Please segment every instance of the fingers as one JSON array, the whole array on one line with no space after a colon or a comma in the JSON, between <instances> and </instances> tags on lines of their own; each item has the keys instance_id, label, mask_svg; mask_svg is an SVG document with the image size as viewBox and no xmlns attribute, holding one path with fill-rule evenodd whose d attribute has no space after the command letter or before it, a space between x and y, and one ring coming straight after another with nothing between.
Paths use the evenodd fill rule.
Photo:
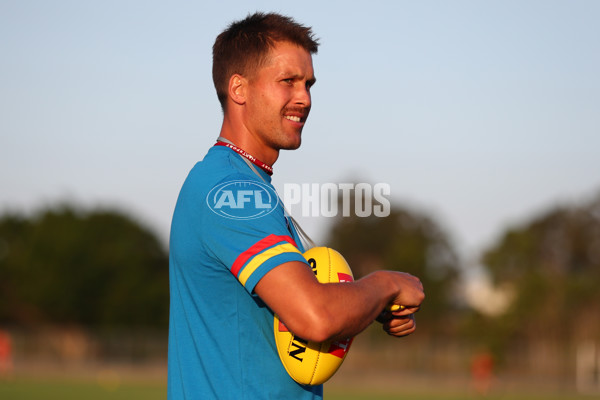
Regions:
<instances>
[{"instance_id":1,"label":"fingers","mask_svg":"<svg viewBox=\"0 0 600 400\"><path fill-rule=\"evenodd\" d=\"M397 337L401 337L406 336L412 333L416 330L416 322L412 313L411 315L395 317L384 322L383 324L383 328L389 335Z\"/></svg>"},{"instance_id":2,"label":"fingers","mask_svg":"<svg viewBox=\"0 0 600 400\"><path fill-rule=\"evenodd\" d=\"M388 311L397 311L402 310L406 308L404 305L392 304L391 304L386 307L387 312Z\"/></svg>"},{"instance_id":3,"label":"fingers","mask_svg":"<svg viewBox=\"0 0 600 400\"><path fill-rule=\"evenodd\" d=\"M420 306L411 306L409 307L405 307L396 311L387 312L392 316L395 317L409 316L419 311L420 310Z\"/></svg>"},{"instance_id":4,"label":"fingers","mask_svg":"<svg viewBox=\"0 0 600 400\"><path fill-rule=\"evenodd\" d=\"M396 272L393 276L393 278L398 285L397 294L396 298L391 302L390 309L395 315L408 315L413 313L418 310L418 309L425 298L424 290L422 282L416 277L406 273Z\"/></svg>"},{"instance_id":5,"label":"fingers","mask_svg":"<svg viewBox=\"0 0 600 400\"><path fill-rule=\"evenodd\" d=\"M414 317L414 313L418 312L425 297L423 285L421 281L416 277L407 273L395 272L390 275L391 279L397 283L397 295L380 315L377 320L383 324L383 328L388 334L397 337L407 336L416 330L416 323Z\"/></svg>"}]
</instances>

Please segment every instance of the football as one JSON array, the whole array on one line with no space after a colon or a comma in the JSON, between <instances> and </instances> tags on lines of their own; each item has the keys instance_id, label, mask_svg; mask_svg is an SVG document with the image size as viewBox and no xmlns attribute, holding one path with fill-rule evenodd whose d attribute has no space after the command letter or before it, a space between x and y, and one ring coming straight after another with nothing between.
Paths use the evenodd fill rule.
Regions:
<instances>
[{"instance_id":1,"label":"football","mask_svg":"<svg viewBox=\"0 0 600 400\"><path fill-rule=\"evenodd\" d=\"M305 340L292 334L275 314L274 321L274 332L277 350L282 363L289 375L298 383L308 385L318 385L323 383L333 376L344 360L348 352L353 338L339 341L330 341L319 343ZM350 282L354 280L350 267L342 255L333 249L325 247L315 247L305 252L304 256L319 282L324 283Z\"/></svg>"}]
</instances>

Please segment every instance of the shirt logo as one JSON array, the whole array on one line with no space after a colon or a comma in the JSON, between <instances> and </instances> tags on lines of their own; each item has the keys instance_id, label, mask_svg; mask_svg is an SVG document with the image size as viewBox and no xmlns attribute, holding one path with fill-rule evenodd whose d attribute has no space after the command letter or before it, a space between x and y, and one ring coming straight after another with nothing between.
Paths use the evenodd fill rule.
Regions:
<instances>
[{"instance_id":1,"label":"shirt logo","mask_svg":"<svg viewBox=\"0 0 600 400\"><path fill-rule=\"evenodd\" d=\"M279 198L273 189L268 185L259 182L238 180L221 183L213 188L208 194L206 200L208 207L215 213L226 218L243 220L259 218L265 216L274 211L279 202Z\"/></svg>"}]
</instances>

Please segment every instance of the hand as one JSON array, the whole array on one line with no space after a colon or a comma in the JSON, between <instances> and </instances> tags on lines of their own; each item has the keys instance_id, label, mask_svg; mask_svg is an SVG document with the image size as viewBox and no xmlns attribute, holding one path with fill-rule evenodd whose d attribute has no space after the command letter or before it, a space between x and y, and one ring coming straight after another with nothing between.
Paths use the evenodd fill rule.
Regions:
<instances>
[{"instance_id":1,"label":"hand","mask_svg":"<svg viewBox=\"0 0 600 400\"><path fill-rule=\"evenodd\" d=\"M391 272L390 276L397 285L397 294L395 298L391 303L392 304L403 306L400 310L395 311L391 314L395 316L407 316L413 314L419 310L421 304L425 298L424 289L420 280L416 277L407 273L399 272Z\"/></svg>"},{"instance_id":2,"label":"hand","mask_svg":"<svg viewBox=\"0 0 600 400\"><path fill-rule=\"evenodd\" d=\"M416 325L414 313L418 311L425 297L422 283L418 278L406 273L398 272L394 272L390 277L396 282L398 289L398 294L391 304L401 305L402 307L395 311L390 311L384 310L377 319L377 320L383 324L383 328L390 336L401 337L406 336L412 333L416 330Z\"/></svg>"},{"instance_id":3,"label":"hand","mask_svg":"<svg viewBox=\"0 0 600 400\"><path fill-rule=\"evenodd\" d=\"M403 337L408 335L412 333L416 330L416 322L413 314L401 316L395 316L391 313L387 312L383 312L377 320L382 323L384 331L388 334L392 336L399 337Z\"/></svg>"}]
</instances>

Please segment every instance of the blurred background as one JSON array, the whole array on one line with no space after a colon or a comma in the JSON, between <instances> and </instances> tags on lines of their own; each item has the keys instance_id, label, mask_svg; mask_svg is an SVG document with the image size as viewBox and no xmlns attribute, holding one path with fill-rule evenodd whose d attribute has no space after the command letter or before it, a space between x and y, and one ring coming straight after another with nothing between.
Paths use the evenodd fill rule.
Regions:
<instances>
[{"instance_id":1,"label":"blurred background","mask_svg":"<svg viewBox=\"0 0 600 400\"><path fill-rule=\"evenodd\" d=\"M0 392L14 379L36 379L68 375L91 378L110 391L138 378L164 386L168 311L168 240L170 220L181 183L195 162L200 161L218 135L222 115L211 80L211 48L216 35L231 22L257 10L282 12L311 27L322 44L313 60L318 81L313 90L313 106L300 150L282 153L275 167L274 184L282 194L285 184L362 182L390 184L391 215L387 218L323 217L290 210L316 242L336 248L348 259L358 277L380 268L397 269L422 277L428 295L413 336L399 341L389 338L375 325L360 335L330 387L441 389L474 395L535 391L592 396L600 394L600 33L600 3L593 1L372 1L367 3L305 1L301 3L222 1L217 3L137 1L0 0Z\"/></svg>"}]
</instances>

